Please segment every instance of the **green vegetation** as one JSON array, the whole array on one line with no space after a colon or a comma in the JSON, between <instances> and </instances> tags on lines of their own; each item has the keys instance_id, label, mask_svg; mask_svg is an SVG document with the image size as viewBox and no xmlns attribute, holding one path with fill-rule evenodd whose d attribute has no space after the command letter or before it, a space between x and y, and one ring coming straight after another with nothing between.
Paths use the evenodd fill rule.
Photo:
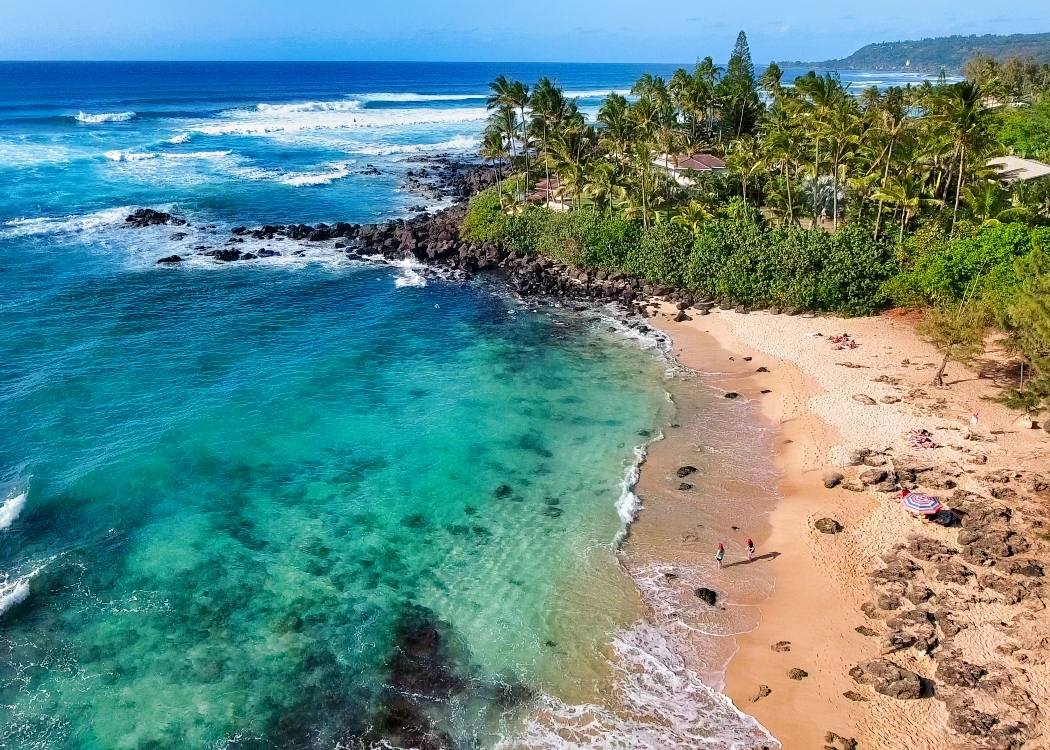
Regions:
<instances>
[{"instance_id":1,"label":"green vegetation","mask_svg":"<svg viewBox=\"0 0 1050 750\"><path fill-rule=\"evenodd\" d=\"M672 286L728 303L855 314L871 313L889 304L931 308L926 333L950 358L968 358L990 323L1006 333L1027 375L1021 390L1008 396L1034 410L1050 396L1047 254L1050 243L1050 179L1005 183L987 165L990 157L1012 151L1027 156L1043 154L1050 125L1050 74L1036 63L975 58L967 67L971 79L903 88L848 90L834 75L809 73L788 84L775 64L757 80L743 32L724 71L706 57L691 70L678 69L669 81L646 74L635 83L631 96L609 95L592 122L546 77L533 87L501 77L492 84L491 114L482 149L483 157L516 175L472 200L463 231L476 242L491 242L523 254L538 253L572 265L642 279L655 286ZM685 155L696 156L686 164L715 169L701 172L674 169Z\"/></svg>"},{"instance_id":2,"label":"green vegetation","mask_svg":"<svg viewBox=\"0 0 1050 750\"><path fill-rule=\"evenodd\" d=\"M890 70L910 70L936 73L941 71L962 72L965 63L977 55L985 55L1001 61L1010 58L1025 59L1030 58L1039 62L1050 62L1050 33L1035 34L950 36L910 41L885 42L866 45L846 58L812 63L794 62L789 64L795 67L807 67L839 69Z\"/></svg>"}]
</instances>

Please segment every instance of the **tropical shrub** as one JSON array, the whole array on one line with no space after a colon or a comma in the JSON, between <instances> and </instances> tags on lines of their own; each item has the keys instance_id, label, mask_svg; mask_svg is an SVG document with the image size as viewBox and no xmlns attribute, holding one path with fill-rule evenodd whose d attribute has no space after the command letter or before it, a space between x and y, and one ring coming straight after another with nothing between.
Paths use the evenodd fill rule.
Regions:
<instances>
[{"instance_id":1,"label":"tropical shrub","mask_svg":"<svg viewBox=\"0 0 1050 750\"><path fill-rule=\"evenodd\" d=\"M1033 242L1046 244L1050 237L1050 229L1013 223L987 225L970 235L949 240L943 236L937 237L925 250L918 253L911 268L886 286L886 293L896 304L909 305L925 303L943 304L970 296L985 301L996 314L1004 310L1016 293L1019 281L1015 262L1031 253Z\"/></svg>"}]
</instances>

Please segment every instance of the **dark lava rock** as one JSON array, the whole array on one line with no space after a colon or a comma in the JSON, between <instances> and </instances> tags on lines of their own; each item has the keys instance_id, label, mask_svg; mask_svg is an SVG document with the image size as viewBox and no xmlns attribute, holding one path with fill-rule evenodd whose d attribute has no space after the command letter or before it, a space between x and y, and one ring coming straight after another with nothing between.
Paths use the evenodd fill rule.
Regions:
<instances>
[{"instance_id":1,"label":"dark lava rock","mask_svg":"<svg viewBox=\"0 0 1050 750\"><path fill-rule=\"evenodd\" d=\"M511 486L507 484L501 484L495 489L493 494L496 498L500 499L504 499L510 496L514 492Z\"/></svg>"},{"instance_id":2,"label":"dark lava rock","mask_svg":"<svg viewBox=\"0 0 1050 750\"><path fill-rule=\"evenodd\" d=\"M942 683L950 686L971 688L976 687L980 679L988 673L986 668L965 661L957 658L947 658L939 661L935 674L936 678Z\"/></svg>"},{"instance_id":3,"label":"dark lava rock","mask_svg":"<svg viewBox=\"0 0 1050 750\"><path fill-rule=\"evenodd\" d=\"M727 399L736 399L739 397L739 393L730 391L730 392L725 393L724 396Z\"/></svg>"},{"instance_id":4,"label":"dark lava rock","mask_svg":"<svg viewBox=\"0 0 1050 750\"><path fill-rule=\"evenodd\" d=\"M689 491L693 489L695 485L685 482L683 482L678 485L678 491Z\"/></svg>"},{"instance_id":5,"label":"dark lava rock","mask_svg":"<svg viewBox=\"0 0 1050 750\"><path fill-rule=\"evenodd\" d=\"M143 208L135 211L126 217L125 221L129 226L140 228L156 225L169 225L182 226L186 224L185 220L168 213L147 208Z\"/></svg>"},{"instance_id":6,"label":"dark lava rock","mask_svg":"<svg viewBox=\"0 0 1050 750\"><path fill-rule=\"evenodd\" d=\"M698 470L695 466L688 465L679 468L676 472L677 478L684 478L693 474L697 472Z\"/></svg>"},{"instance_id":7,"label":"dark lava rock","mask_svg":"<svg viewBox=\"0 0 1050 750\"><path fill-rule=\"evenodd\" d=\"M775 652L782 653L791 651L791 643L788 641L778 641L771 646L771 649Z\"/></svg>"},{"instance_id":8,"label":"dark lava rock","mask_svg":"<svg viewBox=\"0 0 1050 750\"><path fill-rule=\"evenodd\" d=\"M906 669L887 659L877 659L854 666L848 674L859 684L871 685L877 693L901 700L910 700L925 697L930 694L930 686L916 673Z\"/></svg>"},{"instance_id":9,"label":"dark lava rock","mask_svg":"<svg viewBox=\"0 0 1050 750\"><path fill-rule=\"evenodd\" d=\"M174 264L182 262L184 260L178 255L172 255L159 259L156 264Z\"/></svg>"},{"instance_id":10,"label":"dark lava rock","mask_svg":"<svg viewBox=\"0 0 1050 750\"><path fill-rule=\"evenodd\" d=\"M822 533L827 534L838 534L843 530L843 526L837 521L833 519L825 517L817 520L814 524L815 528Z\"/></svg>"},{"instance_id":11,"label":"dark lava rock","mask_svg":"<svg viewBox=\"0 0 1050 750\"><path fill-rule=\"evenodd\" d=\"M809 673L804 670L800 668L793 668L787 672L787 676L793 680L800 681L804 679L809 676Z\"/></svg>"},{"instance_id":12,"label":"dark lava rock","mask_svg":"<svg viewBox=\"0 0 1050 750\"><path fill-rule=\"evenodd\" d=\"M694 592L696 596L710 606L715 606L717 601L717 592L705 587L699 587Z\"/></svg>"}]
</instances>

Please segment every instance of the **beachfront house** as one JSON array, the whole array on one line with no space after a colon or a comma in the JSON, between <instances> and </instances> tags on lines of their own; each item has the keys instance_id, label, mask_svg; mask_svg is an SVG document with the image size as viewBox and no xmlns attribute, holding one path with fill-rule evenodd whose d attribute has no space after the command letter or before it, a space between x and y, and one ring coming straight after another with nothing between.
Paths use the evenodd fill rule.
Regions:
<instances>
[{"instance_id":1,"label":"beachfront house","mask_svg":"<svg viewBox=\"0 0 1050 750\"><path fill-rule=\"evenodd\" d=\"M672 155L660 155L653 161L653 165L661 170L665 170L676 182L684 187L692 187L696 182L689 176L693 173L723 173L726 169L726 162L711 154L696 152L696 153Z\"/></svg>"},{"instance_id":2,"label":"beachfront house","mask_svg":"<svg viewBox=\"0 0 1050 750\"><path fill-rule=\"evenodd\" d=\"M1004 183L1010 184L1028 181L1044 177L1050 176L1050 165L1031 159L1025 159L1013 156L1004 156L991 159L986 163L988 167L997 171L999 179Z\"/></svg>"}]
</instances>

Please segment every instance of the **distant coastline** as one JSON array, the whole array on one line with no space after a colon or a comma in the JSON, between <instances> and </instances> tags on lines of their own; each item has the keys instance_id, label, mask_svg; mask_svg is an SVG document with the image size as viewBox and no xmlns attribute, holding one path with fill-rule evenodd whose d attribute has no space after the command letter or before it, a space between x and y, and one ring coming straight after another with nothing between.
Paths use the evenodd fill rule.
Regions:
<instances>
[{"instance_id":1,"label":"distant coastline","mask_svg":"<svg viewBox=\"0 0 1050 750\"><path fill-rule=\"evenodd\" d=\"M1050 62L1050 33L1033 34L949 36L909 41L882 42L865 45L847 57L816 62L788 61L780 62L783 66L838 70L868 70L892 72L913 72L917 74L960 73L967 61L977 55L986 55L1000 61L1011 57L1030 58L1037 62Z\"/></svg>"}]
</instances>

